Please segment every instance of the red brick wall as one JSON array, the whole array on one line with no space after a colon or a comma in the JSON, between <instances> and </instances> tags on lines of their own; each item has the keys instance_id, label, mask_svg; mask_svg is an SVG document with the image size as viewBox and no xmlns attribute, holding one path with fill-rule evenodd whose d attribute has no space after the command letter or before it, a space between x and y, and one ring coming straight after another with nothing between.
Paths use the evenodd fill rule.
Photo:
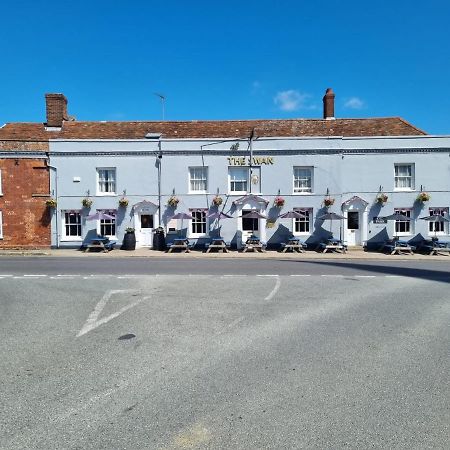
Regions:
<instances>
[{"instance_id":1,"label":"red brick wall","mask_svg":"<svg viewBox=\"0 0 450 450\"><path fill-rule=\"evenodd\" d=\"M44 160L34 159L15 159L0 159L0 167L2 174L2 196L0 196L0 208L3 214L3 239L0 239L0 248L49 248L51 243L51 236L50 213L45 203L49 193L49 171L45 164Z\"/></svg>"}]
</instances>

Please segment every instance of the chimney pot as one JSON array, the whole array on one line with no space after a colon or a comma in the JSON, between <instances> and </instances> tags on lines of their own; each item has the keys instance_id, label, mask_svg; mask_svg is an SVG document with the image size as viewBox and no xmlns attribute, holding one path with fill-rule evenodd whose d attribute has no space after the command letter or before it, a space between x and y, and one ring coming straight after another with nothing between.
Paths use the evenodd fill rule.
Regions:
<instances>
[{"instance_id":1,"label":"chimney pot","mask_svg":"<svg viewBox=\"0 0 450 450\"><path fill-rule=\"evenodd\" d=\"M334 110L334 103L335 95L332 89L333 88L327 88L326 92L323 98L323 118L328 120L332 120L335 119Z\"/></svg>"},{"instance_id":2,"label":"chimney pot","mask_svg":"<svg viewBox=\"0 0 450 450\"><path fill-rule=\"evenodd\" d=\"M67 98L63 94L59 93L45 93L46 103L46 117L47 121L46 123L47 127L57 127L61 128L64 120L68 120L69 118L67 112Z\"/></svg>"}]
</instances>

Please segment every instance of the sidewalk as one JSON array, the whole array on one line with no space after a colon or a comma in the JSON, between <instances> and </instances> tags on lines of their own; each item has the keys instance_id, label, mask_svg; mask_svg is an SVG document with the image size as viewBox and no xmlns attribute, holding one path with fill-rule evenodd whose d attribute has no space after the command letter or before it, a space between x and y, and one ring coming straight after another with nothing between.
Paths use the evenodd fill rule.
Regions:
<instances>
[{"instance_id":1,"label":"sidewalk","mask_svg":"<svg viewBox=\"0 0 450 450\"><path fill-rule=\"evenodd\" d=\"M275 251L268 251L264 253L243 253L235 251L231 251L228 253L205 253L193 250L189 253L167 253L144 248L137 249L133 251L114 250L107 253L101 252L91 252L85 253L76 249L12 250L0 250L0 257L5 256L29 257L34 256L59 257L92 258L106 258L110 259L119 258L160 258L183 259L199 258L202 259L231 259L236 258L243 259L271 259L284 260L288 259L301 260L318 260L327 259L346 260L350 259L363 260L400 260L411 261L418 260L441 261L446 261L450 262L450 257L443 255L434 256L418 254L410 255L388 255L381 253L363 251L360 247L358 248L350 248L347 253L343 254L339 253L328 253L324 254L313 251L307 251L304 253L282 253Z\"/></svg>"}]
</instances>

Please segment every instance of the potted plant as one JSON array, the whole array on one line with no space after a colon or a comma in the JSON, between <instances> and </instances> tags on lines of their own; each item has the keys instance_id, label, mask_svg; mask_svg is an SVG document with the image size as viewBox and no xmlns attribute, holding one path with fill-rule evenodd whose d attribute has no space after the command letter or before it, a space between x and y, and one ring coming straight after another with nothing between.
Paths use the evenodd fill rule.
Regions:
<instances>
[{"instance_id":1,"label":"potted plant","mask_svg":"<svg viewBox=\"0 0 450 450\"><path fill-rule=\"evenodd\" d=\"M54 198L50 198L46 200L46 206L50 208L56 208L57 204L57 200Z\"/></svg>"},{"instance_id":2,"label":"potted plant","mask_svg":"<svg viewBox=\"0 0 450 450\"><path fill-rule=\"evenodd\" d=\"M284 198L280 196L276 196L274 200L274 206L279 208L283 207L285 203L285 199Z\"/></svg>"},{"instance_id":3,"label":"potted plant","mask_svg":"<svg viewBox=\"0 0 450 450\"><path fill-rule=\"evenodd\" d=\"M382 205L383 206L388 200L388 196L384 193L379 193L376 198L376 202Z\"/></svg>"},{"instance_id":4,"label":"potted plant","mask_svg":"<svg viewBox=\"0 0 450 450\"><path fill-rule=\"evenodd\" d=\"M136 242L135 229L132 227L127 227L125 230L125 234L123 240L121 248L123 250L135 250L136 246Z\"/></svg>"},{"instance_id":5,"label":"potted plant","mask_svg":"<svg viewBox=\"0 0 450 450\"><path fill-rule=\"evenodd\" d=\"M119 199L119 206L125 208L128 206L129 202L129 200L127 198L123 197Z\"/></svg>"},{"instance_id":6,"label":"potted plant","mask_svg":"<svg viewBox=\"0 0 450 450\"><path fill-rule=\"evenodd\" d=\"M91 198L87 197L85 198L83 198L81 202L83 207L88 208L92 207L93 201Z\"/></svg>"},{"instance_id":7,"label":"potted plant","mask_svg":"<svg viewBox=\"0 0 450 450\"><path fill-rule=\"evenodd\" d=\"M325 198L323 203L326 208L330 207L334 204L335 200L335 199L331 197L327 197Z\"/></svg>"},{"instance_id":8,"label":"potted plant","mask_svg":"<svg viewBox=\"0 0 450 450\"><path fill-rule=\"evenodd\" d=\"M172 195L168 200L167 204L172 207L175 208L176 208L179 202L179 200L176 196Z\"/></svg>"},{"instance_id":9,"label":"potted plant","mask_svg":"<svg viewBox=\"0 0 450 450\"><path fill-rule=\"evenodd\" d=\"M430 194L426 192L420 192L417 198L417 201L423 203L429 201L431 198Z\"/></svg>"},{"instance_id":10,"label":"potted plant","mask_svg":"<svg viewBox=\"0 0 450 450\"><path fill-rule=\"evenodd\" d=\"M217 195L212 199L212 203L214 206L218 206L222 205L223 201L222 197L221 197L218 195Z\"/></svg>"}]
</instances>

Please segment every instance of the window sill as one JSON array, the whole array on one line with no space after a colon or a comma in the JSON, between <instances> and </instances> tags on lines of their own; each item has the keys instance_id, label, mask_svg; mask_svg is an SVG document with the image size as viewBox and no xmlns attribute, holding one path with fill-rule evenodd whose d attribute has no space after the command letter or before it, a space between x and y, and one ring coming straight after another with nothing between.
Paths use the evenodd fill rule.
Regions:
<instances>
[{"instance_id":1,"label":"window sill","mask_svg":"<svg viewBox=\"0 0 450 450\"><path fill-rule=\"evenodd\" d=\"M415 192L417 191L413 188L394 188L394 192Z\"/></svg>"},{"instance_id":2,"label":"window sill","mask_svg":"<svg viewBox=\"0 0 450 450\"><path fill-rule=\"evenodd\" d=\"M297 196L298 195L311 195L314 193L312 192L293 192L293 195Z\"/></svg>"},{"instance_id":3,"label":"window sill","mask_svg":"<svg viewBox=\"0 0 450 450\"><path fill-rule=\"evenodd\" d=\"M81 242L84 240L80 237L81 238L74 238L62 237L60 241L61 242Z\"/></svg>"}]
</instances>

